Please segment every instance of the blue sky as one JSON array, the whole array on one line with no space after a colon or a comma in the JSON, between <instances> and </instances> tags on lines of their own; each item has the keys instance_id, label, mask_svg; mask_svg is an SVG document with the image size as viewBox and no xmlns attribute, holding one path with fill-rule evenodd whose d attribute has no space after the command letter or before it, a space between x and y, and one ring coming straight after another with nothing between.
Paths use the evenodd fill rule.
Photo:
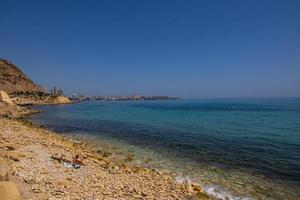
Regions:
<instances>
[{"instance_id":1,"label":"blue sky","mask_svg":"<svg viewBox=\"0 0 300 200\"><path fill-rule=\"evenodd\" d=\"M118 0L86 1L72 0L34 1L0 0L0 57L11 60L36 82L44 85L50 89L53 85L63 88L67 94L78 93L89 95L128 95L135 93L146 95L162 95L179 96L188 98L261 97L300 97L300 1L254 0L169 0Z\"/></svg>"}]
</instances>

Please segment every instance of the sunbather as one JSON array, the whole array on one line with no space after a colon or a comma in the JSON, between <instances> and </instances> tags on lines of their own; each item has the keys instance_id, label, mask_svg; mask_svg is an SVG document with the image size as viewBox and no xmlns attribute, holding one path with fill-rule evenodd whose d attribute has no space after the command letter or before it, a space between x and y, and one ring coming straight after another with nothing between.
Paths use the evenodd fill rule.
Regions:
<instances>
[{"instance_id":1,"label":"sunbather","mask_svg":"<svg viewBox=\"0 0 300 200\"><path fill-rule=\"evenodd\" d=\"M79 159L79 155L76 155L72 162L72 164L75 168L79 168L81 165L85 166L85 164Z\"/></svg>"},{"instance_id":2,"label":"sunbather","mask_svg":"<svg viewBox=\"0 0 300 200\"><path fill-rule=\"evenodd\" d=\"M77 169L78 168L82 167L80 166L85 166L85 164L79 159L79 155L76 155L73 160L72 162L69 160L65 159L63 154L59 157L55 156L51 156L52 159L56 160L60 163L62 163L65 167L69 168L73 168L72 167Z\"/></svg>"}]
</instances>

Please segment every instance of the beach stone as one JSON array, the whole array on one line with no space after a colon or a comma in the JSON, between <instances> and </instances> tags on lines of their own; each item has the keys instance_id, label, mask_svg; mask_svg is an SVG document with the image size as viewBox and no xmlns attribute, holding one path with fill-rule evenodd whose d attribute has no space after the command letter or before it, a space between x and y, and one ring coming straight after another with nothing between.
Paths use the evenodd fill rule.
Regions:
<instances>
[{"instance_id":1,"label":"beach stone","mask_svg":"<svg viewBox=\"0 0 300 200\"><path fill-rule=\"evenodd\" d=\"M13 115L10 113L4 113L6 114L2 114L1 117L8 119L13 119Z\"/></svg>"},{"instance_id":2,"label":"beach stone","mask_svg":"<svg viewBox=\"0 0 300 200\"><path fill-rule=\"evenodd\" d=\"M49 195L42 193L38 193L40 194L36 194L36 198L39 200L48 200L49 199Z\"/></svg>"},{"instance_id":3,"label":"beach stone","mask_svg":"<svg viewBox=\"0 0 300 200\"><path fill-rule=\"evenodd\" d=\"M115 170L119 170L119 166L114 166L113 169Z\"/></svg>"},{"instance_id":4,"label":"beach stone","mask_svg":"<svg viewBox=\"0 0 300 200\"><path fill-rule=\"evenodd\" d=\"M132 169L132 170L134 173L138 173L144 170L143 169L143 168L136 166L135 165Z\"/></svg>"},{"instance_id":5,"label":"beach stone","mask_svg":"<svg viewBox=\"0 0 300 200\"><path fill-rule=\"evenodd\" d=\"M132 155L127 155L126 159L125 157L125 162L132 162L134 158L133 157Z\"/></svg>"},{"instance_id":6,"label":"beach stone","mask_svg":"<svg viewBox=\"0 0 300 200\"><path fill-rule=\"evenodd\" d=\"M111 158L107 157L103 157L102 161L103 160L105 162L107 163L105 164L110 164L112 162Z\"/></svg>"},{"instance_id":7,"label":"beach stone","mask_svg":"<svg viewBox=\"0 0 300 200\"><path fill-rule=\"evenodd\" d=\"M186 189L188 193L188 194L192 194L194 191L193 186L192 188L191 184L187 183L186 185Z\"/></svg>"},{"instance_id":8,"label":"beach stone","mask_svg":"<svg viewBox=\"0 0 300 200\"><path fill-rule=\"evenodd\" d=\"M98 161L98 164L101 166L106 166L108 164L104 161Z\"/></svg>"},{"instance_id":9,"label":"beach stone","mask_svg":"<svg viewBox=\"0 0 300 200\"><path fill-rule=\"evenodd\" d=\"M102 156L104 157L108 157L112 155L112 153L108 152L104 152Z\"/></svg>"},{"instance_id":10,"label":"beach stone","mask_svg":"<svg viewBox=\"0 0 300 200\"><path fill-rule=\"evenodd\" d=\"M0 157L0 181L8 181L9 179L9 166L5 159Z\"/></svg>"},{"instance_id":11,"label":"beach stone","mask_svg":"<svg viewBox=\"0 0 300 200\"><path fill-rule=\"evenodd\" d=\"M19 162L19 154L17 152L11 151L13 152L9 152L7 155L7 157L17 162L18 160Z\"/></svg>"},{"instance_id":12,"label":"beach stone","mask_svg":"<svg viewBox=\"0 0 300 200\"><path fill-rule=\"evenodd\" d=\"M126 163L122 163L121 162L120 167L124 169L128 169L128 165Z\"/></svg>"},{"instance_id":13,"label":"beach stone","mask_svg":"<svg viewBox=\"0 0 300 200\"><path fill-rule=\"evenodd\" d=\"M94 158L100 161L103 160L103 156L99 155L95 155Z\"/></svg>"},{"instance_id":14,"label":"beach stone","mask_svg":"<svg viewBox=\"0 0 300 200\"><path fill-rule=\"evenodd\" d=\"M142 195L136 194L132 196L137 199L142 199L143 198Z\"/></svg>"},{"instance_id":15,"label":"beach stone","mask_svg":"<svg viewBox=\"0 0 300 200\"><path fill-rule=\"evenodd\" d=\"M144 197L148 196L148 193L146 191L142 191L141 195Z\"/></svg>"},{"instance_id":16,"label":"beach stone","mask_svg":"<svg viewBox=\"0 0 300 200\"><path fill-rule=\"evenodd\" d=\"M191 200L210 200L210 198L207 194L200 192L197 193L197 194L193 196Z\"/></svg>"},{"instance_id":17,"label":"beach stone","mask_svg":"<svg viewBox=\"0 0 300 200\"><path fill-rule=\"evenodd\" d=\"M6 181L4 182L0 182L0 196L1 200L21 200L21 197L19 192L16 186L13 182Z\"/></svg>"},{"instance_id":18,"label":"beach stone","mask_svg":"<svg viewBox=\"0 0 300 200\"><path fill-rule=\"evenodd\" d=\"M31 186L32 191L35 193L40 193L41 191L41 190L38 184L35 184Z\"/></svg>"},{"instance_id":19,"label":"beach stone","mask_svg":"<svg viewBox=\"0 0 300 200\"><path fill-rule=\"evenodd\" d=\"M192 183L191 185L194 191L197 192L203 192L203 190L199 185Z\"/></svg>"},{"instance_id":20,"label":"beach stone","mask_svg":"<svg viewBox=\"0 0 300 200\"><path fill-rule=\"evenodd\" d=\"M1 169L0 174L0 181L9 181L9 173L5 171L2 171Z\"/></svg>"},{"instance_id":21,"label":"beach stone","mask_svg":"<svg viewBox=\"0 0 300 200\"><path fill-rule=\"evenodd\" d=\"M6 145L4 146L8 151L12 151L15 150L15 147L11 145Z\"/></svg>"}]
</instances>

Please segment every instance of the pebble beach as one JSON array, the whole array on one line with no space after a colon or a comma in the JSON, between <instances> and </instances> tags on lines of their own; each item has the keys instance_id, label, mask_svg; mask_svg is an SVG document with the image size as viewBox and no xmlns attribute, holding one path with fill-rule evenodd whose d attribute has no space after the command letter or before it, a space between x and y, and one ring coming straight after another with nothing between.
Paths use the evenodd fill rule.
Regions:
<instances>
[{"instance_id":1,"label":"pebble beach","mask_svg":"<svg viewBox=\"0 0 300 200\"><path fill-rule=\"evenodd\" d=\"M197 184L186 182L177 182L170 172L164 172L145 167L136 166L132 165L130 156L119 157L113 153L101 152L92 149L87 143L56 134L46 129L31 125L23 116L33 113L34 111L14 106L7 106L2 103L1 108L0 129L0 159L1 167L0 175L2 187L10 188L9 184L13 184L17 189L12 192L5 194L5 190L0 190L6 195L17 196L13 199L48 199L50 200L59 199L147 199L210 199ZM78 169L65 167L63 164L51 158L51 156L62 156L70 160L78 154L86 165Z\"/></svg>"}]
</instances>

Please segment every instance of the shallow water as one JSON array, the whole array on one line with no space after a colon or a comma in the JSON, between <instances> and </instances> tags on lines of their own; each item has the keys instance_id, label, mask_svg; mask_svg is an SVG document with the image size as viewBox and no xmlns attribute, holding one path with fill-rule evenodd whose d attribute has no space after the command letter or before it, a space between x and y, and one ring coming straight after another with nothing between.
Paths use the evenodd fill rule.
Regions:
<instances>
[{"instance_id":1,"label":"shallow water","mask_svg":"<svg viewBox=\"0 0 300 200\"><path fill-rule=\"evenodd\" d=\"M38 109L47 111L30 118L36 123L42 124L58 132L66 134L70 133L88 137L100 148L112 148L131 153L135 155L137 163L146 163L151 166L170 170L175 172L180 177L187 177L202 184L208 192L223 198L228 197L232 199L246 198L263 199L300 199L300 99L232 99L228 100L192 100L158 101L101 102L88 102L66 105L39 106Z\"/></svg>"}]
</instances>

